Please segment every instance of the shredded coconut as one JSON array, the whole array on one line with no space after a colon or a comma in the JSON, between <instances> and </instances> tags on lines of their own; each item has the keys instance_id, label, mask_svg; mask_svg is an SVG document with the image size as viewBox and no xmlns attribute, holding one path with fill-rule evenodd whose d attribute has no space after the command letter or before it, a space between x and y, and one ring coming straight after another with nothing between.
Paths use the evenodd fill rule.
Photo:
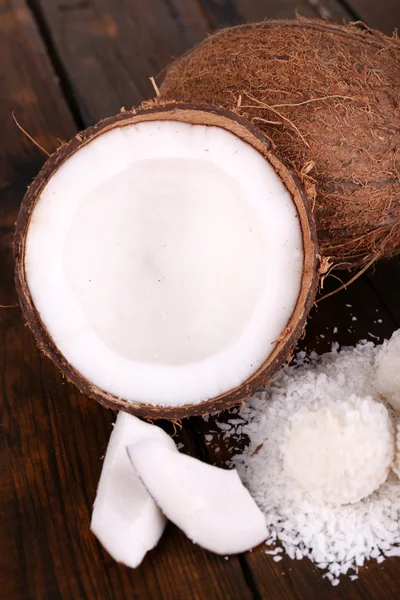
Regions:
<instances>
[{"instance_id":1,"label":"shredded coconut","mask_svg":"<svg viewBox=\"0 0 400 600\"><path fill-rule=\"evenodd\" d=\"M309 558L321 568L333 585L337 585L341 575L348 574L355 578L359 568L370 558L382 562L386 556L400 555L400 479L392 472L377 490L361 501L340 506L315 500L284 468L284 447L292 415L309 407L317 401L332 409L351 396L369 398L369 402L384 402L378 392L375 374L377 357L388 346L377 347L371 342L362 342L357 347L339 350L335 344L331 352L319 357L314 353L308 356L303 352L298 355L296 364L284 370L270 387L257 393L247 405L240 409L237 417L245 420L245 424L231 425L230 435L247 435L251 443L246 450L231 461L266 516L269 534L266 544L275 548L269 551L277 561L280 547L293 559ZM368 416L370 404L366 408Z\"/></svg>"}]
</instances>

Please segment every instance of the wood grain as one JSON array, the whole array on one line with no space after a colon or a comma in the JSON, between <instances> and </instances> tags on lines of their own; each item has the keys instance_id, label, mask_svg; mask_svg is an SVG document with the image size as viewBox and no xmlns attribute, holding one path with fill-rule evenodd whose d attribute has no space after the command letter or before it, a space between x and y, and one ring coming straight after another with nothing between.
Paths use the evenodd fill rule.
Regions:
<instances>
[{"instance_id":1,"label":"wood grain","mask_svg":"<svg viewBox=\"0 0 400 600\"><path fill-rule=\"evenodd\" d=\"M246 22L252 22L261 21L267 18L293 18L298 14L305 17L321 17L339 21L345 20L349 20L350 16L344 7L335 0L199 0L200 3L212 27L215 29L237 25Z\"/></svg>"},{"instance_id":2,"label":"wood grain","mask_svg":"<svg viewBox=\"0 0 400 600\"><path fill-rule=\"evenodd\" d=\"M388 311L400 327L400 257L396 257L391 260L385 261L379 264L369 275L369 279L374 289L384 303Z\"/></svg>"},{"instance_id":3,"label":"wood grain","mask_svg":"<svg viewBox=\"0 0 400 600\"><path fill-rule=\"evenodd\" d=\"M196 3L190 0L120 0L116 3L112 0L31 0L31 4L50 40L65 70L86 126L94 123L104 117L117 113L122 106L130 108L155 95L149 76L156 76L171 60L202 40L208 31L207 23Z\"/></svg>"},{"instance_id":4,"label":"wood grain","mask_svg":"<svg viewBox=\"0 0 400 600\"><path fill-rule=\"evenodd\" d=\"M396 28L399 28L400 20L400 3L396 0L387 0L383 3L381 3L376 0L346 0L347 5L352 12L355 18L360 19L372 27L380 30L387 34L391 35Z\"/></svg>"}]
</instances>

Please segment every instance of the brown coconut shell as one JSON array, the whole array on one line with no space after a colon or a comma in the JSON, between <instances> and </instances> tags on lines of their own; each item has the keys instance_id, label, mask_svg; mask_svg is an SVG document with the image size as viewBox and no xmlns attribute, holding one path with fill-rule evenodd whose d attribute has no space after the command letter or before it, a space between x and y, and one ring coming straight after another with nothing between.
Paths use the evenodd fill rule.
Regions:
<instances>
[{"instance_id":1,"label":"brown coconut shell","mask_svg":"<svg viewBox=\"0 0 400 600\"><path fill-rule=\"evenodd\" d=\"M317 252L315 225L309 204L300 181L293 170L276 157L267 139L247 121L223 109L205 109L199 106L170 104L162 106L154 106L128 111L106 119L80 133L67 144L60 147L47 161L27 192L23 200L17 222L14 245L16 267L15 278L20 304L25 318L35 337L39 347L56 365L67 379L77 386L81 392L96 400L106 407L153 419L164 418L174 420L193 415L198 415L225 409L240 403L271 378L281 365L290 358L293 349L304 328L309 311L313 303L317 287L319 262ZM215 398L205 400L199 404L174 407L161 407L126 401L104 391L83 377L65 358L54 343L33 302L27 282L24 259L26 238L32 212L44 187L57 169L77 151L95 138L113 128L153 120L173 120L192 124L213 125L226 129L253 146L270 162L293 197L302 228L305 260L300 293L293 313L272 354L259 370L239 387Z\"/></svg>"},{"instance_id":2,"label":"brown coconut shell","mask_svg":"<svg viewBox=\"0 0 400 600\"><path fill-rule=\"evenodd\" d=\"M345 268L365 265L379 257L389 257L399 252L400 246L400 40L356 25L341 26L324 21L299 18L295 20L276 20L230 28L212 35L169 67L161 89L161 99L215 104L236 111L250 120L272 141L279 154L295 168L306 184L315 216L321 254L332 259L335 266Z\"/></svg>"}]
</instances>

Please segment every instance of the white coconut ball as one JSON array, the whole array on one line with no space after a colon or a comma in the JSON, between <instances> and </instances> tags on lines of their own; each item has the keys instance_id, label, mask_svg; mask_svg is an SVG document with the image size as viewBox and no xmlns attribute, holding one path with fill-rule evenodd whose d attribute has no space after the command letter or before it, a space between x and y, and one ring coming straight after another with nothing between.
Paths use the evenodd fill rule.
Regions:
<instances>
[{"instance_id":1,"label":"white coconut ball","mask_svg":"<svg viewBox=\"0 0 400 600\"><path fill-rule=\"evenodd\" d=\"M361 397L352 394L348 399L331 399L317 400L313 405L300 409L291 417L283 450L284 467L288 475L293 478L318 502L327 502L339 505L343 504L354 503L369 495L385 481L394 458L394 431L388 410L383 404L375 401L370 397Z\"/></svg>"},{"instance_id":2,"label":"white coconut ball","mask_svg":"<svg viewBox=\"0 0 400 600\"><path fill-rule=\"evenodd\" d=\"M378 392L387 399L396 411L400 411L400 330L396 330L389 341L385 341L382 345L376 357L376 387Z\"/></svg>"}]
</instances>

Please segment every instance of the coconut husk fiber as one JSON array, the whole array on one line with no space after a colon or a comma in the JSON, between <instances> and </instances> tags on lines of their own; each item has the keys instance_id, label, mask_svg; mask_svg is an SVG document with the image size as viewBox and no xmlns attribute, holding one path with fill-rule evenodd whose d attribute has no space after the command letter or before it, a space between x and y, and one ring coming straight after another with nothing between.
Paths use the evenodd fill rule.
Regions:
<instances>
[{"instance_id":1,"label":"coconut husk fiber","mask_svg":"<svg viewBox=\"0 0 400 600\"><path fill-rule=\"evenodd\" d=\"M271 140L279 154L292 164L306 185L316 220L321 253L337 267L348 268L365 265L380 257L389 257L399 252L400 244L400 41L397 36L389 37L356 24L342 26L323 21L299 18L285 21L280 20L239 26L216 33L171 65L161 88L161 100L209 103L231 109L246 117Z\"/></svg>"}]
</instances>

